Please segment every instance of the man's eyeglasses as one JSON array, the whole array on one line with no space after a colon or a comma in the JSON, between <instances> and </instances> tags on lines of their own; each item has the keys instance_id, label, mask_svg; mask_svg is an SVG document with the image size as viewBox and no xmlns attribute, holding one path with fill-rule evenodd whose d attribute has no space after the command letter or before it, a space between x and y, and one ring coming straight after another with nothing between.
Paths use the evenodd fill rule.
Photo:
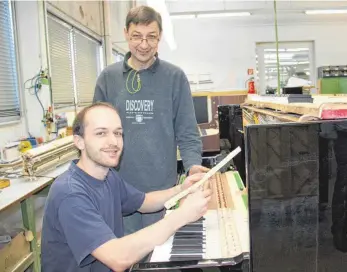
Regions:
<instances>
[{"instance_id":1,"label":"man's eyeglasses","mask_svg":"<svg viewBox=\"0 0 347 272\"><path fill-rule=\"evenodd\" d=\"M149 35L148 37L144 38L140 35L136 34L134 34L130 36L130 38L131 42L135 45L140 45L145 39L149 46L153 47L157 45L159 41L159 40L158 36L154 35Z\"/></svg>"}]
</instances>

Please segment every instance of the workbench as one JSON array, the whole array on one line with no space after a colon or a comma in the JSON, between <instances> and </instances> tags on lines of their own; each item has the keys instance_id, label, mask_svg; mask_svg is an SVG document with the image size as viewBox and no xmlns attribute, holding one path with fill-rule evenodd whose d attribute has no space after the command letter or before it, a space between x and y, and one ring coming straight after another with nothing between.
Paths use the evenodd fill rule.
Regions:
<instances>
[{"instance_id":1,"label":"workbench","mask_svg":"<svg viewBox=\"0 0 347 272\"><path fill-rule=\"evenodd\" d=\"M10 272L24 271L33 264L33 272L37 272L41 271L40 253L35 220L34 195L45 195L49 192L49 187L55 179L69 168L70 163L66 163L56 168L41 175L34 180L30 180L26 177L14 178L10 180L11 183L9 187L2 189L0 195L0 212L4 211L17 204L20 204L22 216L23 226L27 232L32 234L32 238L30 242L30 253L18 263Z\"/></svg>"},{"instance_id":2,"label":"workbench","mask_svg":"<svg viewBox=\"0 0 347 272\"><path fill-rule=\"evenodd\" d=\"M330 120L343 119L347 118L347 96L342 95L338 96L314 95L312 103L287 103L283 101L280 101L276 98L254 95L249 95L245 101L241 106L243 110L243 125L245 126L251 124L265 124L287 122L302 122L320 120Z\"/></svg>"}]
</instances>

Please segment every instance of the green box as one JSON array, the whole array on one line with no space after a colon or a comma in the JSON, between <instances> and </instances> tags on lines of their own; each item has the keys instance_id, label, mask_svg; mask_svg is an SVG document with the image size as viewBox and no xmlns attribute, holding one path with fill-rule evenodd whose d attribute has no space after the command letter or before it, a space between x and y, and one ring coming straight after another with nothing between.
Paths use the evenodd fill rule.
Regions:
<instances>
[{"instance_id":1,"label":"green box","mask_svg":"<svg viewBox=\"0 0 347 272\"><path fill-rule=\"evenodd\" d=\"M345 77L338 77L336 78L324 78L320 79L320 94L347 94L347 78Z\"/></svg>"},{"instance_id":2,"label":"green box","mask_svg":"<svg viewBox=\"0 0 347 272\"><path fill-rule=\"evenodd\" d=\"M347 77L343 77L345 78L339 78L340 93L347 94Z\"/></svg>"}]
</instances>

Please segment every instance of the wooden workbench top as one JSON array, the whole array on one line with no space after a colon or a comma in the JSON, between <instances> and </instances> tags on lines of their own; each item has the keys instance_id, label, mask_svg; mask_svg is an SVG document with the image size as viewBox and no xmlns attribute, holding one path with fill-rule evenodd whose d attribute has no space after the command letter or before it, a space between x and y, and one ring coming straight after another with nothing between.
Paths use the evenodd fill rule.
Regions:
<instances>
[{"instance_id":1,"label":"wooden workbench top","mask_svg":"<svg viewBox=\"0 0 347 272\"><path fill-rule=\"evenodd\" d=\"M45 188L47 186L57 177L69 168L70 162L57 167L53 170L41 175L46 177L39 177L35 180L29 180L25 177L19 178L14 178L10 180L11 184L8 188L1 189L0 196L0 212L15 204L19 203L23 200Z\"/></svg>"}]
</instances>

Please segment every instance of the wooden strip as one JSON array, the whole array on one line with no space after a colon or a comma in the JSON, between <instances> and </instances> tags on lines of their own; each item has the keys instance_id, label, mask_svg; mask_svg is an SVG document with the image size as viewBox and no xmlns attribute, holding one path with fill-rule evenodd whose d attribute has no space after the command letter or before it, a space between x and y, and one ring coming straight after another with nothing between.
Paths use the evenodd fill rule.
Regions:
<instances>
[{"instance_id":1,"label":"wooden strip","mask_svg":"<svg viewBox=\"0 0 347 272\"><path fill-rule=\"evenodd\" d=\"M257 97L253 96L248 98L247 98L245 102L242 107L248 106L252 105L259 108L267 108L283 112L284 113L292 113L302 115L309 115L317 117L321 117L322 113L326 110L330 109L335 111L342 109L346 109L347 105L346 106L347 101L345 97L339 101L327 98L326 99L320 98L315 98L315 102L311 103L287 103L271 101L271 97L266 100L257 101ZM338 118L345 118L338 115L335 119Z\"/></svg>"},{"instance_id":2,"label":"wooden strip","mask_svg":"<svg viewBox=\"0 0 347 272\"><path fill-rule=\"evenodd\" d=\"M235 206L232 197L231 192L231 188L230 188L228 180L225 174L224 173L221 177L222 191L222 193L224 196L226 208L235 209Z\"/></svg>"},{"instance_id":3,"label":"wooden strip","mask_svg":"<svg viewBox=\"0 0 347 272\"><path fill-rule=\"evenodd\" d=\"M218 172L215 176L211 177L210 181L208 182L209 184L209 186L212 191L212 197L210 202L208 206L208 209L211 210L217 210L218 206L218 190L217 192L218 174L219 174Z\"/></svg>"},{"instance_id":4,"label":"wooden strip","mask_svg":"<svg viewBox=\"0 0 347 272\"><path fill-rule=\"evenodd\" d=\"M186 196L191 192L198 189L199 187L203 186L206 181L214 175L225 165L230 161L240 152L241 152L241 149L242 148L238 147L230 153L220 162L209 171L205 174L203 178L187 189L178 194L170 199L165 203L165 209L169 209L177 204L175 203Z\"/></svg>"},{"instance_id":5,"label":"wooden strip","mask_svg":"<svg viewBox=\"0 0 347 272\"><path fill-rule=\"evenodd\" d=\"M247 90L221 90L219 91L193 91L192 94L193 97L203 96L207 96L211 97L216 96L243 96L241 95L247 96L248 92Z\"/></svg>"},{"instance_id":6,"label":"wooden strip","mask_svg":"<svg viewBox=\"0 0 347 272\"><path fill-rule=\"evenodd\" d=\"M276 112L272 110L261 109L249 106L243 106L243 108L266 115L268 115L279 119L284 121L291 122L296 122L299 120L300 116L296 116L288 114L277 112Z\"/></svg>"}]
</instances>

